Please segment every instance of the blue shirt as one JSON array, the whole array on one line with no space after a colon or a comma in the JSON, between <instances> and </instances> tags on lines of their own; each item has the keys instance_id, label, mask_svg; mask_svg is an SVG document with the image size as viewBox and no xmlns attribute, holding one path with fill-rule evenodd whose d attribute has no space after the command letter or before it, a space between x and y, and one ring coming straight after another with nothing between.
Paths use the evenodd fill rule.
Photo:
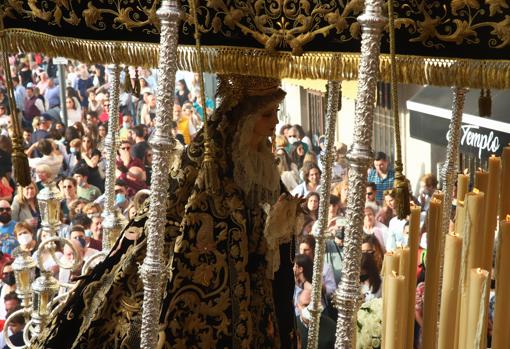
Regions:
<instances>
[{"instance_id":1,"label":"blue shirt","mask_svg":"<svg viewBox=\"0 0 510 349\"><path fill-rule=\"evenodd\" d=\"M368 182L372 182L376 184L376 201L382 202L384 198L384 191L389 189L393 189L395 174L393 170L389 169L385 178L379 177L376 170L373 168L369 170L368 178Z\"/></svg>"},{"instance_id":2,"label":"blue shirt","mask_svg":"<svg viewBox=\"0 0 510 349\"><path fill-rule=\"evenodd\" d=\"M194 101L193 106L195 110L200 116L201 120L204 121L204 115L202 105ZM209 109L214 110L215 106L215 105L214 101L208 98L206 98L206 109Z\"/></svg>"},{"instance_id":3,"label":"blue shirt","mask_svg":"<svg viewBox=\"0 0 510 349\"><path fill-rule=\"evenodd\" d=\"M0 235L1 249L2 253L12 255L13 250L20 245L14 235L14 228L16 224L15 220L11 220L10 222L0 227Z\"/></svg>"}]
</instances>

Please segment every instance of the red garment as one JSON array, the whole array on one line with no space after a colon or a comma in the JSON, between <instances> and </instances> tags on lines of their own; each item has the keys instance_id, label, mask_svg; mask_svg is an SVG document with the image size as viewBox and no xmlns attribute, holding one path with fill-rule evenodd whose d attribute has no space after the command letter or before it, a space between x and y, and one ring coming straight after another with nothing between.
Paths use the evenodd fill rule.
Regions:
<instances>
[{"instance_id":1,"label":"red garment","mask_svg":"<svg viewBox=\"0 0 510 349\"><path fill-rule=\"evenodd\" d=\"M148 187L145 181L137 180L132 180L127 177L127 173L122 173L120 177L119 178L125 182L127 186L127 196L131 198L132 197L140 190L144 189L148 189Z\"/></svg>"},{"instance_id":2,"label":"red garment","mask_svg":"<svg viewBox=\"0 0 510 349\"><path fill-rule=\"evenodd\" d=\"M0 197L12 196L14 189L9 185L4 185L0 179Z\"/></svg>"}]
</instances>

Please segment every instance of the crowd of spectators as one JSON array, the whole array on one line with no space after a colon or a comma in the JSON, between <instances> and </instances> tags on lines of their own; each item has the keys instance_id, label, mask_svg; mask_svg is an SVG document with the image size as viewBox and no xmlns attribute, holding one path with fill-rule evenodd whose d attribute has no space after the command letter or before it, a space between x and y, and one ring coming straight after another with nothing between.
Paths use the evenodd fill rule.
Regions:
<instances>
[{"instance_id":1,"label":"crowd of spectators","mask_svg":"<svg viewBox=\"0 0 510 349\"><path fill-rule=\"evenodd\" d=\"M80 274L83 264L102 249L102 232L106 163L105 139L107 135L109 118L109 93L108 68L100 64L88 65L72 61L65 67L65 77L57 76L58 69L50 57L39 54L18 54L9 57L10 73L13 82L16 107L20 113L22 141L32 174L32 183L25 187L17 186L12 177L12 151L13 123L4 70L0 72L0 268L3 274L0 292L0 331L8 315L20 307L15 291L16 283L12 269L13 258L22 251L34 254L34 259L40 252L44 268L51 271L62 282L67 283ZM134 66L121 72L120 114L118 134L119 142L115 165L115 205L127 219L132 218L148 196L151 178L152 150L148 140L153 131L156 112L156 95L157 71ZM189 144L201 127L204 118L197 75L182 73L176 84L172 128L173 135L184 145ZM47 183L55 182L63 197L60 208L60 226L57 234L67 240L66 244L57 244L55 256L65 265L76 261L71 244L78 253L78 266L72 270L60 268L48 250L37 251L39 244L51 237L47 231L41 229L41 218L37 195ZM10 324L9 333L14 344L23 345L21 330L24 325L24 317L22 323L16 317ZM213 100L206 98L206 113L210 114L214 108ZM61 100L60 85L63 79L65 95ZM0 349L5 347L5 339L0 332Z\"/></svg>"}]
</instances>

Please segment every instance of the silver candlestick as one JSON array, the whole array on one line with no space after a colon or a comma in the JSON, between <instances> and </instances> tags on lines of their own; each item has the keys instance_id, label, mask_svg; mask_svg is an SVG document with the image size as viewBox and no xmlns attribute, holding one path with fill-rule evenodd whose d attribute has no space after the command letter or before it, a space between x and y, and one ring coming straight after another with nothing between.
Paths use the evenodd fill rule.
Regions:
<instances>
[{"instance_id":1,"label":"silver candlestick","mask_svg":"<svg viewBox=\"0 0 510 349\"><path fill-rule=\"evenodd\" d=\"M166 216L167 191L169 184L168 176L169 170L169 160L172 151L176 145L175 140L172 136L170 125L172 118L172 113L174 102L174 91L177 66L177 54L178 36L180 16L178 2L174 0L164 0L157 12L161 25L159 60L159 71L157 109L157 114L155 120L155 131L150 141L153 151L151 190L149 214L147 224L147 249L146 256L140 270L144 286L144 295L142 311L141 348L146 349L154 349L158 340L159 319L162 296L163 280L166 276L164 272L165 266L163 251Z\"/></svg>"},{"instance_id":2,"label":"silver candlestick","mask_svg":"<svg viewBox=\"0 0 510 349\"><path fill-rule=\"evenodd\" d=\"M362 28L361 54L358 81L357 103L355 118L353 143L347 155L350 167L348 179L347 224L346 235L344 246L344 262L340 286L336 292L336 304L338 311L335 348L351 349L353 345L353 335L355 330L354 319L361 299L360 284L359 280L365 199L366 201L367 170L373 156L371 147L373 127L373 118L379 62L381 32L387 21L382 12L382 0L366 0L365 5L365 13L358 18Z\"/></svg>"}]
</instances>

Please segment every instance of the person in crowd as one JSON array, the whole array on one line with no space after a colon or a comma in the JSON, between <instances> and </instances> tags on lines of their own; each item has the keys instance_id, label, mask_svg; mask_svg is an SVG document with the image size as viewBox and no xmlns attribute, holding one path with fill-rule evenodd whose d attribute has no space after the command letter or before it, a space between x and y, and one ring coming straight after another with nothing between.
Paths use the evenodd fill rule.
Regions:
<instances>
[{"instance_id":1,"label":"person in crowd","mask_svg":"<svg viewBox=\"0 0 510 349\"><path fill-rule=\"evenodd\" d=\"M201 92L194 96L196 97L194 104L193 102L193 108L196 114L199 116L200 122L203 122L204 118L203 104ZM211 115L213 111L215 106L214 105L214 101L206 96L205 107L206 105L206 111L207 115Z\"/></svg>"},{"instance_id":2,"label":"person in crowd","mask_svg":"<svg viewBox=\"0 0 510 349\"><path fill-rule=\"evenodd\" d=\"M283 124L279 129L279 135L283 136L286 140L288 137L289 129L293 126L289 124Z\"/></svg>"},{"instance_id":3,"label":"person in crowd","mask_svg":"<svg viewBox=\"0 0 510 349\"><path fill-rule=\"evenodd\" d=\"M37 89L38 88L41 95L45 95L46 92L49 86L49 82L53 80L51 79L50 79L47 73L43 71L40 71L38 74L39 81L36 85Z\"/></svg>"},{"instance_id":4,"label":"person in crowd","mask_svg":"<svg viewBox=\"0 0 510 349\"><path fill-rule=\"evenodd\" d=\"M297 166L291 162L290 158L286 152L283 148L277 148L276 152L276 156L278 163L278 168L280 175L280 177L287 190L292 191L296 187L297 187L300 180L299 176L299 172Z\"/></svg>"},{"instance_id":5,"label":"person in crowd","mask_svg":"<svg viewBox=\"0 0 510 349\"><path fill-rule=\"evenodd\" d=\"M345 237L345 227L341 226L343 227L338 227L335 231L334 239L326 239L325 256L325 263L331 265L333 271L335 283L338 285L341 281L344 255L343 245Z\"/></svg>"},{"instance_id":6,"label":"person in crowd","mask_svg":"<svg viewBox=\"0 0 510 349\"><path fill-rule=\"evenodd\" d=\"M63 171L64 176L71 176L74 169L81 161L81 139L75 138L69 142L69 147L68 152L64 155Z\"/></svg>"},{"instance_id":7,"label":"person in crowd","mask_svg":"<svg viewBox=\"0 0 510 349\"><path fill-rule=\"evenodd\" d=\"M376 209L375 205L370 203L365 204L364 217L364 221L363 230L365 234L370 235L374 235L379 241L382 246L386 246L387 234L388 234L386 226L376 220Z\"/></svg>"},{"instance_id":8,"label":"person in crowd","mask_svg":"<svg viewBox=\"0 0 510 349\"><path fill-rule=\"evenodd\" d=\"M313 147L311 139L307 136L304 130L301 125L297 124L296 124L292 126L293 131L292 133L289 129L289 134L296 134L299 140L305 144L306 144L307 148L307 150L311 150Z\"/></svg>"},{"instance_id":9,"label":"person in crowd","mask_svg":"<svg viewBox=\"0 0 510 349\"><path fill-rule=\"evenodd\" d=\"M39 191L41 191L47 183L53 179L55 177L52 177L53 172L51 168L48 165L44 164L40 164L35 167L36 180L37 179L35 183L38 190Z\"/></svg>"},{"instance_id":10,"label":"person in crowd","mask_svg":"<svg viewBox=\"0 0 510 349\"><path fill-rule=\"evenodd\" d=\"M384 192L384 202L383 206L388 208L390 209L392 213L391 216L392 218L396 216L397 214L395 204L395 197L393 191L390 189L389 189Z\"/></svg>"},{"instance_id":11,"label":"person in crowd","mask_svg":"<svg viewBox=\"0 0 510 349\"><path fill-rule=\"evenodd\" d=\"M372 182L376 184L377 189L376 194L376 200L380 202L383 200L383 195L386 190L391 190L393 187L395 176L395 174L393 170L389 168L389 165L387 155L383 152L377 152L375 156L373 164L374 168L370 169L368 175L368 182Z\"/></svg>"},{"instance_id":12,"label":"person in crowd","mask_svg":"<svg viewBox=\"0 0 510 349\"><path fill-rule=\"evenodd\" d=\"M374 235L370 235L364 234L362 242L362 253L371 254L373 255L377 266L377 270L381 271L383 263L384 255L384 251L383 247L379 241Z\"/></svg>"},{"instance_id":13,"label":"person in crowd","mask_svg":"<svg viewBox=\"0 0 510 349\"><path fill-rule=\"evenodd\" d=\"M347 147L344 143L340 143L342 144L338 145L335 151L335 160L333 166L333 179L337 179L342 180L346 179L348 168L347 160L346 159ZM323 155L321 149L321 158Z\"/></svg>"},{"instance_id":14,"label":"person in crowd","mask_svg":"<svg viewBox=\"0 0 510 349\"><path fill-rule=\"evenodd\" d=\"M109 121L109 100L107 96L106 95L104 99L102 99L102 112L103 113L99 114L99 120L104 123Z\"/></svg>"},{"instance_id":15,"label":"person in crowd","mask_svg":"<svg viewBox=\"0 0 510 349\"><path fill-rule=\"evenodd\" d=\"M0 295L0 299L5 299L6 295L12 292L15 292L16 288L16 283L14 271L12 265L14 260L10 260L4 264L2 271L2 281L3 285L1 286ZM7 313L5 306L5 302L0 302L0 320L5 320Z\"/></svg>"},{"instance_id":16,"label":"person in crowd","mask_svg":"<svg viewBox=\"0 0 510 349\"><path fill-rule=\"evenodd\" d=\"M6 317L7 317L15 311L21 308L21 302L16 293L17 292L11 291L13 292L8 293L3 297L5 310L6 312ZM3 329L5 322L6 319L2 319L4 320L0 320L0 325L1 329Z\"/></svg>"},{"instance_id":17,"label":"person in crowd","mask_svg":"<svg viewBox=\"0 0 510 349\"><path fill-rule=\"evenodd\" d=\"M152 175L152 168L153 154L153 150L149 148L146 153L145 155L144 162L144 169L146 177L146 184L149 188L150 186Z\"/></svg>"},{"instance_id":18,"label":"person in crowd","mask_svg":"<svg viewBox=\"0 0 510 349\"><path fill-rule=\"evenodd\" d=\"M38 259L38 255L41 254L41 258L43 265L44 269L52 272L54 277L58 277L59 271L59 266L55 261L52 256L48 245L44 245L42 249L36 249L33 254L34 261ZM53 237L48 231L41 230L38 239L40 244L49 239ZM62 256L62 248L60 242L55 242L54 247L54 254L58 261Z\"/></svg>"},{"instance_id":19,"label":"person in crowd","mask_svg":"<svg viewBox=\"0 0 510 349\"><path fill-rule=\"evenodd\" d=\"M174 120L177 124L178 131L183 135L185 144L190 144L191 141L195 136L197 132L193 120L192 121L193 115L193 106L190 102L186 102L182 107L181 111L177 113L177 120L174 113ZM174 107L175 110L175 104Z\"/></svg>"},{"instance_id":20,"label":"person in crowd","mask_svg":"<svg viewBox=\"0 0 510 349\"><path fill-rule=\"evenodd\" d=\"M1 134L3 134L8 135L8 131L9 127L11 127L12 124L11 117L5 106L0 104L0 122Z\"/></svg>"},{"instance_id":21,"label":"person in crowd","mask_svg":"<svg viewBox=\"0 0 510 349\"><path fill-rule=\"evenodd\" d=\"M26 94L25 87L21 84L18 76L13 76L12 79L14 89L14 93L16 105L17 109L24 114L25 96Z\"/></svg>"},{"instance_id":22,"label":"person in crowd","mask_svg":"<svg viewBox=\"0 0 510 349\"><path fill-rule=\"evenodd\" d=\"M9 178L8 174L5 169L0 169L0 200L12 201L13 197L14 188L15 186L13 182L9 180Z\"/></svg>"},{"instance_id":23,"label":"person in crowd","mask_svg":"<svg viewBox=\"0 0 510 349\"><path fill-rule=\"evenodd\" d=\"M307 348L308 328L310 319L310 313L307 307L311 302L312 286L313 262L308 256L300 254L295 257L293 270L295 283L294 302L298 332L300 335L302 348ZM320 317L319 330L319 338L318 349L334 348L334 332L336 323L323 312Z\"/></svg>"},{"instance_id":24,"label":"person in crowd","mask_svg":"<svg viewBox=\"0 0 510 349\"><path fill-rule=\"evenodd\" d=\"M331 298L333 294L336 289L337 284L335 282L333 271L331 265L324 263L322 274L323 280L324 293L326 298L325 300L327 305L327 301ZM304 254L308 256L313 260L315 251L315 239L312 235L308 235L303 237L300 241L299 246L299 253Z\"/></svg>"},{"instance_id":25,"label":"person in crowd","mask_svg":"<svg viewBox=\"0 0 510 349\"><path fill-rule=\"evenodd\" d=\"M394 212L393 211L392 209L386 206L384 206L380 208L376 216L376 220L386 226L388 226L390 221L393 217Z\"/></svg>"},{"instance_id":26,"label":"person in crowd","mask_svg":"<svg viewBox=\"0 0 510 349\"><path fill-rule=\"evenodd\" d=\"M287 129L287 133L286 137L288 141L289 145L291 145L301 140L300 135L299 130L298 130L292 126L289 125L289 128Z\"/></svg>"},{"instance_id":27,"label":"person in crowd","mask_svg":"<svg viewBox=\"0 0 510 349\"><path fill-rule=\"evenodd\" d=\"M319 192L320 188L320 184L321 172L318 166L313 164L308 166L303 169L304 178L304 182L295 187L291 194L301 196L306 196L310 192Z\"/></svg>"},{"instance_id":28,"label":"person in crowd","mask_svg":"<svg viewBox=\"0 0 510 349\"><path fill-rule=\"evenodd\" d=\"M52 125L53 119L49 114L44 113L32 121L38 121L33 127L34 131L35 130L32 134L31 139L31 145L32 145L40 140L44 139L49 138L49 131ZM38 152L37 154L39 157L40 155Z\"/></svg>"},{"instance_id":29,"label":"person in crowd","mask_svg":"<svg viewBox=\"0 0 510 349\"><path fill-rule=\"evenodd\" d=\"M91 217L91 221L90 230L92 234L92 238L96 240L101 242L101 247L102 245L102 231L103 217L99 215L95 215Z\"/></svg>"},{"instance_id":30,"label":"person in crowd","mask_svg":"<svg viewBox=\"0 0 510 349\"><path fill-rule=\"evenodd\" d=\"M66 100L67 118L68 125L74 125L74 124L82 121L82 111L79 105L76 104L75 99L71 97L67 97ZM63 118L63 114L61 117Z\"/></svg>"},{"instance_id":31,"label":"person in crowd","mask_svg":"<svg viewBox=\"0 0 510 349\"><path fill-rule=\"evenodd\" d=\"M290 145L289 154L290 157L292 162L296 164L299 169L303 168L304 160L307 151L305 147L304 143L300 142L301 141L296 141Z\"/></svg>"},{"instance_id":32,"label":"person in crowd","mask_svg":"<svg viewBox=\"0 0 510 349\"><path fill-rule=\"evenodd\" d=\"M102 103L96 99L96 93L92 88L88 93L88 99L87 112L92 112L97 116L101 114L102 112Z\"/></svg>"},{"instance_id":33,"label":"person in crowd","mask_svg":"<svg viewBox=\"0 0 510 349\"><path fill-rule=\"evenodd\" d=\"M418 197L419 203L422 211L428 211L430 199L431 199L433 194L437 188L438 182L436 176L431 173L420 176L419 184L420 186Z\"/></svg>"},{"instance_id":34,"label":"person in crowd","mask_svg":"<svg viewBox=\"0 0 510 349\"><path fill-rule=\"evenodd\" d=\"M320 197L319 193L315 192L309 192L305 198L306 202L304 209L307 215L311 217L313 221L316 221L318 218L319 205Z\"/></svg>"},{"instance_id":35,"label":"person in crowd","mask_svg":"<svg viewBox=\"0 0 510 349\"><path fill-rule=\"evenodd\" d=\"M80 214L75 217L75 221L74 220L70 231L70 239L74 239L81 240L85 241L85 246L83 246L84 251L83 258L87 259L88 258L98 253L101 249L101 241L95 240L94 238L86 236L86 229L84 226L73 223L80 220L85 220L85 217L89 221L91 220L83 214Z\"/></svg>"},{"instance_id":36,"label":"person in crowd","mask_svg":"<svg viewBox=\"0 0 510 349\"><path fill-rule=\"evenodd\" d=\"M90 76L87 65L81 63L78 67L78 77L74 82L72 88L79 92L80 99L80 103L82 108L86 108L88 105L88 91L93 88L98 86L94 86L93 77Z\"/></svg>"},{"instance_id":37,"label":"person in crowd","mask_svg":"<svg viewBox=\"0 0 510 349\"><path fill-rule=\"evenodd\" d=\"M45 93L44 91L44 96L46 103L46 110L48 111L51 109L60 107L60 89L58 85L54 79L48 79L47 87Z\"/></svg>"},{"instance_id":38,"label":"person in crowd","mask_svg":"<svg viewBox=\"0 0 510 349\"><path fill-rule=\"evenodd\" d=\"M12 203L12 217L14 221L21 222L25 222L29 223L31 227L35 229L38 227L40 220L39 206L37 200L37 188L34 182L31 182L28 186L19 188L17 193Z\"/></svg>"},{"instance_id":39,"label":"person in crowd","mask_svg":"<svg viewBox=\"0 0 510 349\"><path fill-rule=\"evenodd\" d=\"M360 276L360 280L362 291L364 295L364 302L367 302L375 298L380 298L382 295L382 280L380 274L380 270L375 259L374 255L369 253L362 253L361 264Z\"/></svg>"},{"instance_id":40,"label":"person in crowd","mask_svg":"<svg viewBox=\"0 0 510 349\"><path fill-rule=\"evenodd\" d=\"M89 171L85 166L77 166L73 172L73 177L76 181L77 185L77 192L78 198L82 198L88 201L93 201L98 198L101 194L100 189L93 185L88 183Z\"/></svg>"},{"instance_id":41,"label":"person in crowd","mask_svg":"<svg viewBox=\"0 0 510 349\"><path fill-rule=\"evenodd\" d=\"M96 145L97 150L101 151L102 152L104 150L105 146L105 141L107 133L107 124L100 122L97 128L98 129Z\"/></svg>"},{"instance_id":42,"label":"person in crowd","mask_svg":"<svg viewBox=\"0 0 510 349\"><path fill-rule=\"evenodd\" d=\"M57 148L53 141L48 139L41 139L32 145L26 152L29 157L33 154L34 150L37 149L42 155L42 157L36 158L28 158L29 162L29 166L34 169L38 166L42 164L48 165L50 169L51 173L50 174L51 178L56 178L61 171L64 157Z\"/></svg>"},{"instance_id":43,"label":"person in crowd","mask_svg":"<svg viewBox=\"0 0 510 349\"><path fill-rule=\"evenodd\" d=\"M125 181L121 179L117 179L115 182L115 188L114 186L115 194L115 204L118 209L122 212L124 212L128 207L130 203L130 200L128 196L128 187Z\"/></svg>"},{"instance_id":44,"label":"person in crowd","mask_svg":"<svg viewBox=\"0 0 510 349\"><path fill-rule=\"evenodd\" d=\"M80 165L86 167L88 171L88 182L92 185L98 188L102 191L104 191L104 181L99 172L98 165L101 158L101 152L96 148L92 137L86 135L82 139L80 155L81 156Z\"/></svg>"},{"instance_id":45,"label":"person in crowd","mask_svg":"<svg viewBox=\"0 0 510 349\"><path fill-rule=\"evenodd\" d=\"M151 128L154 126L154 119L156 115L156 96L152 93L147 95L147 102L143 104L140 115L141 123L146 125Z\"/></svg>"},{"instance_id":46,"label":"person in crowd","mask_svg":"<svg viewBox=\"0 0 510 349\"><path fill-rule=\"evenodd\" d=\"M1 252L7 254L12 255L13 250L19 245L14 235L14 228L16 224L16 221L12 220L12 214L11 207L8 201L4 200L0 200L0 232Z\"/></svg>"},{"instance_id":47,"label":"person in crowd","mask_svg":"<svg viewBox=\"0 0 510 349\"><path fill-rule=\"evenodd\" d=\"M12 172L12 143L11 139L7 136L0 135L0 173L4 172L4 173L8 174Z\"/></svg>"},{"instance_id":48,"label":"person in crowd","mask_svg":"<svg viewBox=\"0 0 510 349\"><path fill-rule=\"evenodd\" d=\"M31 140L32 132L31 130L27 128L23 128L22 137L22 144L24 149L28 149L29 148L31 144Z\"/></svg>"},{"instance_id":49,"label":"person in crowd","mask_svg":"<svg viewBox=\"0 0 510 349\"><path fill-rule=\"evenodd\" d=\"M142 168L135 166L132 167L126 172L123 173L118 177L125 182L127 186L127 194L130 199L140 190L148 188L146 181L146 177L145 172Z\"/></svg>"},{"instance_id":50,"label":"person in crowd","mask_svg":"<svg viewBox=\"0 0 510 349\"><path fill-rule=\"evenodd\" d=\"M337 230L343 228L345 224L344 212L342 211L341 202L339 197L331 193L328 209L328 233L332 235L336 233Z\"/></svg>"},{"instance_id":51,"label":"person in crowd","mask_svg":"<svg viewBox=\"0 0 510 349\"><path fill-rule=\"evenodd\" d=\"M63 253L60 259L60 262L66 265L73 265L75 262L75 268L71 269L66 269L62 268L59 272L58 279L60 283L68 283L73 282L75 278L81 274L81 269L83 265L84 261L84 257L86 245L86 242L84 238L77 237L76 239L70 238L67 240L69 244L64 244ZM74 250L69 246L70 243L73 246ZM77 258L75 261L75 254L77 254Z\"/></svg>"},{"instance_id":52,"label":"person in crowd","mask_svg":"<svg viewBox=\"0 0 510 349\"><path fill-rule=\"evenodd\" d=\"M31 224L24 222L17 222L14 229L14 234L19 244L19 249L23 251L28 251L33 252L35 249L37 241L34 238L33 228Z\"/></svg>"},{"instance_id":53,"label":"person in crowd","mask_svg":"<svg viewBox=\"0 0 510 349\"><path fill-rule=\"evenodd\" d=\"M190 102L191 98L190 94L191 94L184 79L182 79L177 82L176 87L177 90L175 94L175 99L178 105L182 107L185 103Z\"/></svg>"},{"instance_id":54,"label":"person in crowd","mask_svg":"<svg viewBox=\"0 0 510 349\"><path fill-rule=\"evenodd\" d=\"M131 149L131 153L132 157L144 161L146 156L147 151L150 149L150 146L146 140L147 130L145 125L137 125L134 129L135 142Z\"/></svg>"},{"instance_id":55,"label":"person in crowd","mask_svg":"<svg viewBox=\"0 0 510 349\"><path fill-rule=\"evenodd\" d=\"M116 162L116 167L119 172L117 176L118 178L122 174L127 172L131 167L136 167L143 168L144 166L142 160L132 157L131 152L131 144L128 140L123 140L120 145Z\"/></svg>"},{"instance_id":56,"label":"person in crowd","mask_svg":"<svg viewBox=\"0 0 510 349\"><path fill-rule=\"evenodd\" d=\"M26 345L24 340L23 333L25 325L25 319L23 314L14 315L9 323L9 329L12 334L9 337L10 342L17 347L22 347ZM6 344L2 349L11 349Z\"/></svg>"},{"instance_id":57,"label":"person in crowd","mask_svg":"<svg viewBox=\"0 0 510 349\"><path fill-rule=\"evenodd\" d=\"M133 119L131 115L129 114L123 114L122 119L121 129L119 131L119 136L121 140L129 140L131 137L132 130L133 124Z\"/></svg>"},{"instance_id":58,"label":"person in crowd","mask_svg":"<svg viewBox=\"0 0 510 349\"><path fill-rule=\"evenodd\" d=\"M376 199L376 194L377 188L376 184L372 182L368 182L366 190L366 203L370 203L376 207L377 207L377 209L376 214L377 214L381 205L380 204Z\"/></svg>"},{"instance_id":59,"label":"person in crowd","mask_svg":"<svg viewBox=\"0 0 510 349\"><path fill-rule=\"evenodd\" d=\"M84 214L88 216L87 217L91 219L95 216L100 216L102 212L102 208L100 204L95 202L91 202L84 206L83 211Z\"/></svg>"},{"instance_id":60,"label":"person in crowd","mask_svg":"<svg viewBox=\"0 0 510 349\"><path fill-rule=\"evenodd\" d=\"M31 82L26 85L26 97L24 102L23 111L22 126L27 128L32 129L32 122L34 118L41 115L45 110L44 104L41 99L38 98L34 93L34 86Z\"/></svg>"}]
</instances>

